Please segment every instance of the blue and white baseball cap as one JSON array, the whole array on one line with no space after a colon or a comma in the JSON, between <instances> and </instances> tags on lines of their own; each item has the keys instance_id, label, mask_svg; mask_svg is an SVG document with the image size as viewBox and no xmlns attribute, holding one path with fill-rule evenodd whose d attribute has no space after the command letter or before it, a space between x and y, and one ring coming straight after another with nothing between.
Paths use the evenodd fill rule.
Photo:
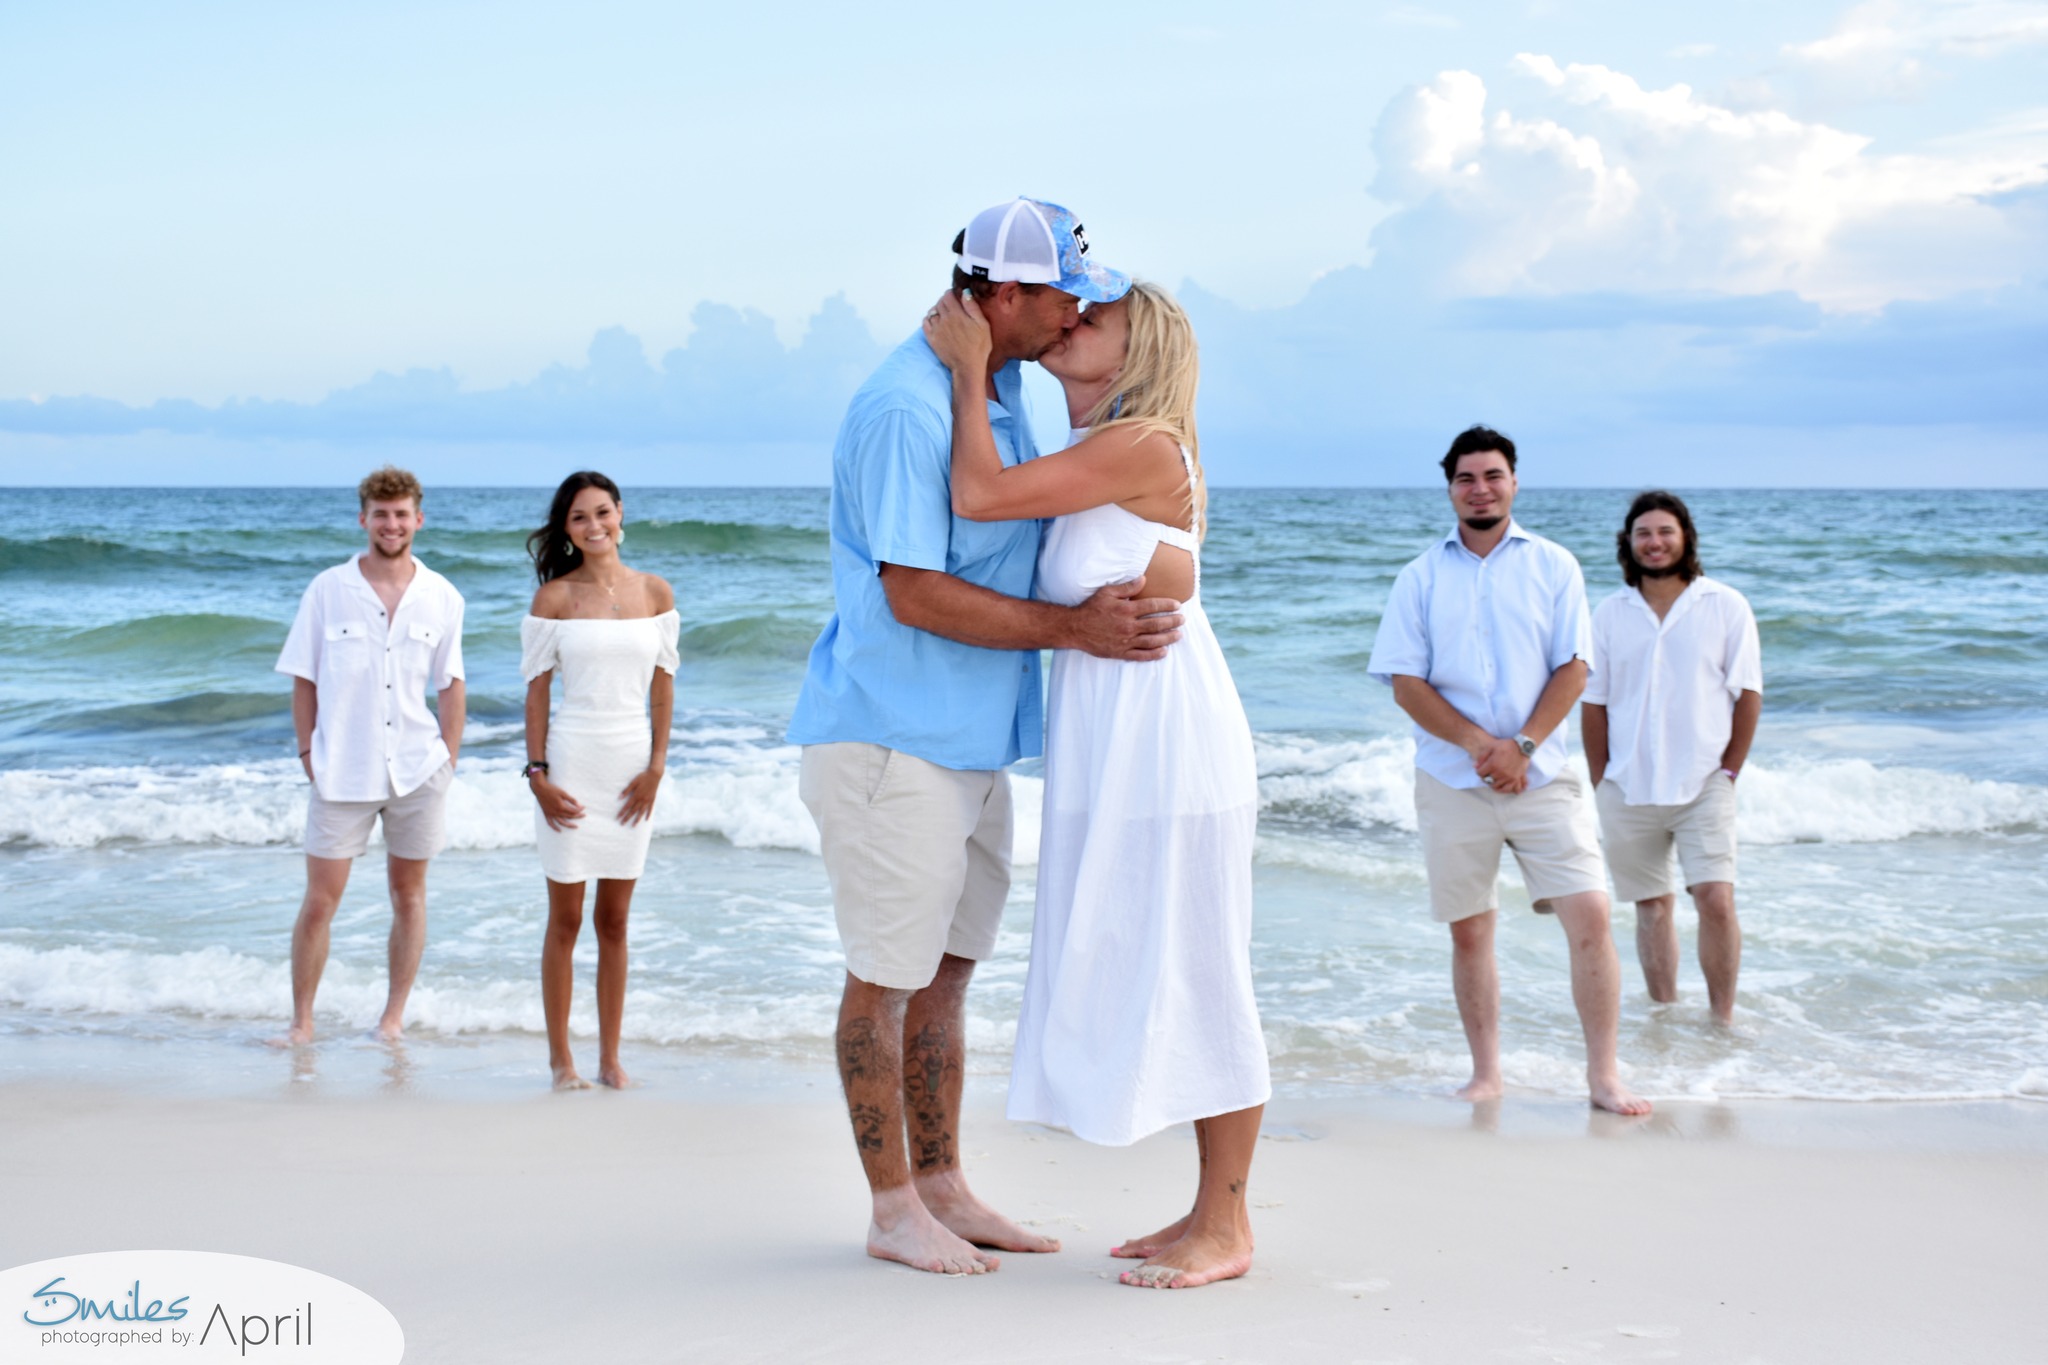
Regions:
<instances>
[{"instance_id":1,"label":"blue and white baseball cap","mask_svg":"<svg viewBox=\"0 0 2048 1365\"><path fill-rule=\"evenodd\" d=\"M1084 229L1067 208L1044 201L1021 198L983 210L963 232L958 264L963 273L995 282L1046 284L1086 301L1108 303L1121 298L1131 288L1128 275L1090 262Z\"/></svg>"}]
</instances>

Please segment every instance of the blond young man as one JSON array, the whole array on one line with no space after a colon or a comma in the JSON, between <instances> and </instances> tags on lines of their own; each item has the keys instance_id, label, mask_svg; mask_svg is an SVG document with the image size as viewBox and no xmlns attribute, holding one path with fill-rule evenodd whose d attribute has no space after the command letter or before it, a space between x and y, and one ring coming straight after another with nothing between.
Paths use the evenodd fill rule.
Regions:
<instances>
[{"instance_id":1,"label":"blond young man","mask_svg":"<svg viewBox=\"0 0 2048 1365\"><path fill-rule=\"evenodd\" d=\"M1736 914L1736 779L1748 755L1761 710L1760 642L1754 615L1742 594L1702 573L1697 551L1697 534L1685 502L1669 492L1651 491L1635 498L1616 540L1625 587L1603 601L1593 614L1594 647L1602 666L1583 693L1581 731L1616 895L1637 905L1637 948L1649 995L1660 1004L1676 1001L1679 951L1672 866L1674 849L1699 919L1698 952L1714 1020L1732 1022L1742 938Z\"/></svg>"},{"instance_id":2,"label":"blond young man","mask_svg":"<svg viewBox=\"0 0 2048 1365\"><path fill-rule=\"evenodd\" d=\"M305 836L307 886L292 936L293 1021L282 1044L303 1045L315 1037L314 1002L328 954L331 922L346 887L353 859L367 851L372 827L382 821L393 919L388 948L389 992L376 1034L389 1042L402 1037L404 1010L424 949L426 865L445 844L445 804L464 727L465 697L461 643L464 600L446 579L412 556L413 540L423 524L422 489L413 474L386 465L359 484L359 524L367 534L367 550L319 574L305 592L276 669L294 677L292 712L299 758L311 785ZM430 687L437 695L436 713L424 701Z\"/></svg>"}]
</instances>

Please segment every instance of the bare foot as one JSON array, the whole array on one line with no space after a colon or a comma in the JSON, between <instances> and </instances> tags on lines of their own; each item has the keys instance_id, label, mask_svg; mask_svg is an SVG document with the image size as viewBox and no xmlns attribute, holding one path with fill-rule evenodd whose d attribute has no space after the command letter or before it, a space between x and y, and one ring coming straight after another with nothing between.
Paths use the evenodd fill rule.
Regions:
<instances>
[{"instance_id":1,"label":"bare foot","mask_svg":"<svg viewBox=\"0 0 2048 1365\"><path fill-rule=\"evenodd\" d=\"M1159 1288L1189 1288L1244 1275L1251 1268L1252 1248L1248 1230L1222 1238L1207 1232L1191 1233L1172 1244L1140 1266L1121 1275L1120 1283L1136 1287Z\"/></svg>"},{"instance_id":2,"label":"bare foot","mask_svg":"<svg viewBox=\"0 0 2048 1365\"><path fill-rule=\"evenodd\" d=\"M388 1043L402 1041L404 1034L402 1020L386 1020L380 1022L375 1031L376 1037L381 1041Z\"/></svg>"},{"instance_id":3,"label":"bare foot","mask_svg":"<svg viewBox=\"0 0 2048 1365\"><path fill-rule=\"evenodd\" d=\"M945 1179L917 1184L917 1193L929 1214L953 1234L969 1243L1020 1253L1050 1253L1060 1251L1061 1242L1029 1231L986 1205L968 1189L963 1179L956 1173Z\"/></svg>"},{"instance_id":4,"label":"bare foot","mask_svg":"<svg viewBox=\"0 0 2048 1365\"><path fill-rule=\"evenodd\" d=\"M1637 1096L1617 1079L1610 1079L1603 1082L1595 1081L1589 1087L1590 1102L1594 1107L1625 1116L1645 1115L1652 1111L1652 1103Z\"/></svg>"},{"instance_id":5,"label":"bare foot","mask_svg":"<svg viewBox=\"0 0 2048 1365\"><path fill-rule=\"evenodd\" d=\"M592 1088L590 1082L584 1080L571 1064L552 1068L553 1080L552 1088L557 1091L587 1090Z\"/></svg>"},{"instance_id":6,"label":"bare foot","mask_svg":"<svg viewBox=\"0 0 2048 1365\"><path fill-rule=\"evenodd\" d=\"M1480 1102L1500 1099L1503 1094L1503 1084L1498 1077L1483 1079L1476 1077L1453 1093L1456 1098L1467 1101Z\"/></svg>"},{"instance_id":7,"label":"bare foot","mask_svg":"<svg viewBox=\"0 0 2048 1365\"><path fill-rule=\"evenodd\" d=\"M309 1045L314 1040L315 1030L311 1024L301 1025L295 1024L282 1036L265 1040L267 1046L280 1049L298 1047Z\"/></svg>"},{"instance_id":8,"label":"bare foot","mask_svg":"<svg viewBox=\"0 0 2048 1365\"><path fill-rule=\"evenodd\" d=\"M617 1062L607 1065L601 1065L598 1080L599 1084L610 1088L619 1089L629 1088L633 1083Z\"/></svg>"},{"instance_id":9,"label":"bare foot","mask_svg":"<svg viewBox=\"0 0 2048 1365\"><path fill-rule=\"evenodd\" d=\"M879 1220L871 1221L866 1250L871 1257L895 1261L917 1270L948 1275L975 1275L994 1271L1000 1267L1000 1258L984 1253L943 1226L931 1213L919 1206L900 1213L891 1227L884 1228Z\"/></svg>"},{"instance_id":10,"label":"bare foot","mask_svg":"<svg viewBox=\"0 0 2048 1365\"><path fill-rule=\"evenodd\" d=\"M1193 1217L1191 1212L1149 1236L1131 1238L1121 1245L1111 1248L1109 1255L1117 1258L1144 1259L1157 1255L1161 1250L1184 1237Z\"/></svg>"}]
</instances>

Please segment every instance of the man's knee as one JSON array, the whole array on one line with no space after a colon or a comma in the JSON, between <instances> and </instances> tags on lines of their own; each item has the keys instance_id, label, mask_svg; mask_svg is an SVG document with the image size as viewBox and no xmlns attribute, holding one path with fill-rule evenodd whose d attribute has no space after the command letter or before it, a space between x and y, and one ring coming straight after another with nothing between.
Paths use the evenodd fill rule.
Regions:
<instances>
[{"instance_id":1,"label":"man's knee","mask_svg":"<svg viewBox=\"0 0 2048 1365\"><path fill-rule=\"evenodd\" d=\"M963 996L977 965L975 961L948 953L943 955L931 983L914 994L923 999L942 998L950 996Z\"/></svg>"},{"instance_id":2,"label":"man's knee","mask_svg":"<svg viewBox=\"0 0 2048 1365\"><path fill-rule=\"evenodd\" d=\"M1675 907L1675 896L1668 894L1635 902L1638 919L1657 924L1667 919L1673 914Z\"/></svg>"},{"instance_id":3,"label":"man's knee","mask_svg":"<svg viewBox=\"0 0 2048 1365\"><path fill-rule=\"evenodd\" d=\"M1609 933L1610 903L1605 891L1586 891L1554 899L1551 903L1553 910L1575 944L1604 937Z\"/></svg>"},{"instance_id":4,"label":"man's knee","mask_svg":"<svg viewBox=\"0 0 2048 1365\"><path fill-rule=\"evenodd\" d=\"M413 859L390 855L387 859L387 883L394 902L404 899L424 899L429 862L425 859Z\"/></svg>"},{"instance_id":5,"label":"man's knee","mask_svg":"<svg viewBox=\"0 0 2048 1365\"><path fill-rule=\"evenodd\" d=\"M1696 909L1703 921L1732 922L1735 916L1734 884L1723 881L1698 883L1691 889Z\"/></svg>"},{"instance_id":6,"label":"man's knee","mask_svg":"<svg viewBox=\"0 0 2048 1365\"><path fill-rule=\"evenodd\" d=\"M1486 951L1492 944L1497 913L1489 910L1450 923L1449 928L1455 951L1463 952Z\"/></svg>"},{"instance_id":7,"label":"man's knee","mask_svg":"<svg viewBox=\"0 0 2048 1365\"><path fill-rule=\"evenodd\" d=\"M298 917L299 926L303 929L324 929L330 924L338 909L341 895L309 887L301 905Z\"/></svg>"},{"instance_id":8,"label":"man's knee","mask_svg":"<svg viewBox=\"0 0 2048 1365\"><path fill-rule=\"evenodd\" d=\"M864 980L848 972L842 994L842 1018L864 1017L901 1019L915 990L882 986Z\"/></svg>"}]
</instances>

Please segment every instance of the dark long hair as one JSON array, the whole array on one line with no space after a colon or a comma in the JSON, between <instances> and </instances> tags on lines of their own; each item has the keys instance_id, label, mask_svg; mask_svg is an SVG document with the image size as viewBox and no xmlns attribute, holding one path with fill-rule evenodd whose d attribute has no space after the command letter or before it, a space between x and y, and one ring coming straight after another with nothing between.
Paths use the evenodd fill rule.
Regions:
<instances>
[{"instance_id":1,"label":"dark long hair","mask_svg":"<svg viewBox=\"0 0 2048 1365\"><path fill-rule=\"evenodd\" d=\"M1630 544L1633 525L1640 516L1650 511L1659 510L1670 513L1680 525L1683 539L1683 551L1676 569L1681 581L1689 584L1703 573L1697 554L1697 534L1687 506L1677 495L1660 489L1641 493L1634 499L1616 539L1618 559L1626 584L1631 587L1639 587L1643 574L1632 553Z\"/></svg>"},{"instance_id":2,"label":"dark long hair","mask_svg":"<svg viewBox=\"0 0 2048 1365\"><path fill-rule=\"evenodd\" d=\"M581 565L583 556L570 540L566 530L567 519L574 500L582 490L594 487L606 492L618 506L623 507L623 498L617 485L608 476L586 469L569 475L555 491L546 524L527 538L527 550L533 560L539 582L545 583L569 573Z\"/></svg>"}]
</instances>

